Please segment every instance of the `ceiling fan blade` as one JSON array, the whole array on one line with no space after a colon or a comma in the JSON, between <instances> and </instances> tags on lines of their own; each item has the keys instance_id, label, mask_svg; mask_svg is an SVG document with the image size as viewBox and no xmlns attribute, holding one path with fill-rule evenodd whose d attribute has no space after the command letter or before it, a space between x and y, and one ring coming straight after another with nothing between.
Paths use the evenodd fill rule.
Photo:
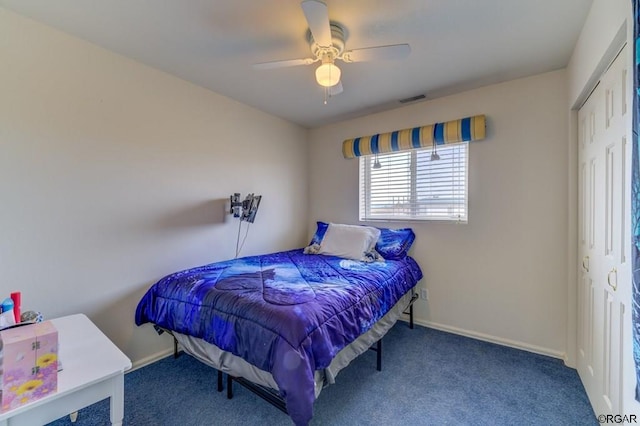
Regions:
<instances>
[{"instance_id":1,"label":"ceiling fan blade","mask_svg":"<svg viewBox=\"0 0 640 426\"><path fill-rule=\"evenodd\" d=\"M401 59L407 57L410 53L411 50L409 44L398 44L396 45L379 46L375 47L349 50L343 53L342 58L345 62L361 62L375 60L388 60Z\"/></svg>"},{"instance_id":2,"label":"ceiling fan blade","mask_svg":"<svg viewBox=\"0 0 640 426\"><path fill-rule=\"evenodd\" d=\"M322 47L328 47L332 45L332 40L329 16L326 4L320 1L314 0L304 0L301 4L303 11L313 38L318 45Z\"/></svg>"},{"instance_id":3,"label":"ceiling fan blade","mask_svg":"<svg viewBox=\"0 0 640 426\"><path fill-rule=\"evenodd\" d=\"M261 70L278 68L311 64L316 61L316 59L310 58L306 58L302 59L298 59L286 60L274 61L259 63L253 65L254 69L258 69Z\"/></svg>"},{"instance_id":4,"label":"ceiling fan blade","mask_svg":"<svg viewBox=\"0 0 640 426\"><path fill-rule=\"evenodd\" d=\"M330 96L334 96L343 92L343 86L341 81L340 80L337 84L328 88L328 93Z\"/></svg>"}]
</instances>

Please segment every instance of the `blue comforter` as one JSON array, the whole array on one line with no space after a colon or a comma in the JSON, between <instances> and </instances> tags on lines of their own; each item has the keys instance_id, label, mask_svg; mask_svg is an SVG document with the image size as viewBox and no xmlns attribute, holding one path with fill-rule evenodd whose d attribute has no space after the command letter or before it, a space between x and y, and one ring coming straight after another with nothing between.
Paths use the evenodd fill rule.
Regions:
<instances>
[{"instance_id":1,"label":"blue comforter","mask_svg":"<svg viewBox=\"0 0 640 426\"><path fill-rule=\"evenodd\" d=\"M396 302L422 278L422 272L414 260L408 256L401 260L368 263L321 255L307 255L298 249L288 251L215 263L171 274L152 286L138 304L135 321L139 325L149 322L174 331L200 338L240 357L262 370L270 372L278 385L292 420L299 425L307 424L312 418L314 395L314 370L326 368L339 351L365 332L392 308Z\"/></svg>"}]
</instances>

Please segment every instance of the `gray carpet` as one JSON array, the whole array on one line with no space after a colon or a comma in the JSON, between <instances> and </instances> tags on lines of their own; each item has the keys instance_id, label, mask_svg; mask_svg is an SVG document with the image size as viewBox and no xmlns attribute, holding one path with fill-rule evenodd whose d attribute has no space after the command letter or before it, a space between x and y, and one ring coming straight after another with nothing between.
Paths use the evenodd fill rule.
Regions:
<instances>
[{"instance_id":1,"label":"gray carpet","mask_svg":"<svg viewBox=\"0 0 640 426\"><path fill-rule=\"evenodd\" d=\"M398 322L383 340L383 371L377 372L375 366L376 354L372 351L362 355L339 374L336 384L324 389L315 404L312 425L569 425L598 425L576 371L565 367L560 360L417 326L412 331L405 322ZM226 392L216 392L216 371L187 355L182 355L177 359L167 358L125 375L125 425L292 425L286 415L239 385L234 385L234 399L226 400ZM105 400L80 411L76 426L109 425L109 403ZM51 426L72 426L68 417L52 422Z\"/></svg>"}]
</instances>

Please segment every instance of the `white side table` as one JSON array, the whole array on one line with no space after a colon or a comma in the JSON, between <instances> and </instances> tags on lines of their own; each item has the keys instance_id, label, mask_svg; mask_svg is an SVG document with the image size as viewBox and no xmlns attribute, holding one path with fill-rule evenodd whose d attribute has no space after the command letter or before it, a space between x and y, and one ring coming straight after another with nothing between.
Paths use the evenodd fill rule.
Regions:
<instances>
[{"instance_id":1,"label":"white side table","mask_svg":"<svg viewBox=\"0 0 640 426\"><path fill-rule=\"evenodd\" d=\"M58 373L58 390L50 395L17 408L0 414L0 426L25 425L42 425L67 415L106 398L110 398L110 420L112 425L122 425L124 414L124 372L131 368L131 362L83 313L51 320L58 330L59 348L59 358L64 369Z\"/></svg>"}]
</instances>

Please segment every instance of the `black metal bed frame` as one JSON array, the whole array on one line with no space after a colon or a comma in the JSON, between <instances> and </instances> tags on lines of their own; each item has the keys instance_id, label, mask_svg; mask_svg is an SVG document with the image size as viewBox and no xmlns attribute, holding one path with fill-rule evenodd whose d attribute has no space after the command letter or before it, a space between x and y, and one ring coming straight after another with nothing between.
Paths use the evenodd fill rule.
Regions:
<instances>
[{"instance_id":1,"label":"black metal bed frame","mask_svg":"<svg viewBox=\"0 0 640 426\"><path fill-rule=\"evenodd\" d=\"M286 403L279 393L273 389L252 382L242 377L237 377L227 374L227 399L233 399L233 382L236 382L288 415L289 414L286 407ZM376 353L376 371L382 371L382 338L376 342L375 346L368 348ZM410 330L414 328L413 304L419 297L417 293L413 293L407 308L402 312L409 315L409 324ZM177 358L180 354L178 347L178 341L170 330L155 326L157 330L161 330L168 333L173 337L174 349L174 358ZM224 387L223 372L217 369L217 391L222 392Z\"/></svg>"}]
</instances>

